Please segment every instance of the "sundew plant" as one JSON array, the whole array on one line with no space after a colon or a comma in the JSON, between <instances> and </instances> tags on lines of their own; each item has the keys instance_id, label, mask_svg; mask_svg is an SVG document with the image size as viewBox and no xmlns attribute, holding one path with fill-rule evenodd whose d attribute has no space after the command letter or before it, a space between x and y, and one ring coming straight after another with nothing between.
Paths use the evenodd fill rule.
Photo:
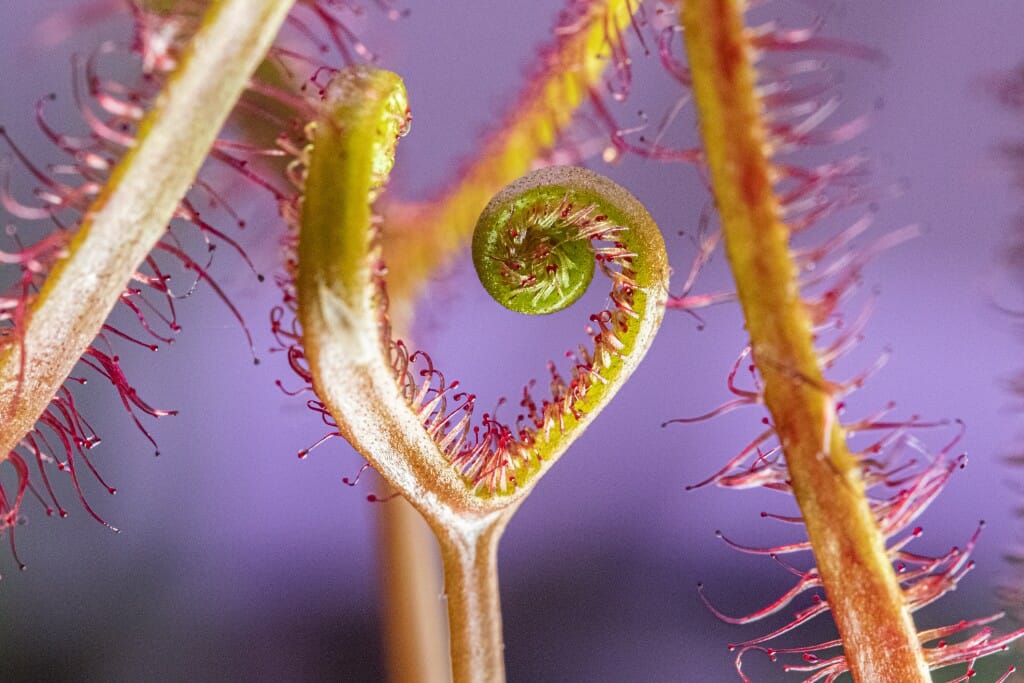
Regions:
<instances>
[{"instance_id":1,"label":"sundew plant","mask_svg":"<svg viewBox=\"0 0 1024 683\"><path fill-rule=\"evenodd\" d=\"M1013 680L1015 625L992 597L1014 543L1012 470L999 465L1014 429L999 380L1017 368L999 309L1014 302L997 269L1015 201L997 147L1019 124L1000 110L990 90L1019 58L1020 8L769 2L748 6L724 0L489 3L296 2L94 2L7 8L2 56L5 232L1 249L0 428L5 456L0 524L13 550L2 565L4 680L265 680L859 680Z\"/></svg>"}]
</instances>

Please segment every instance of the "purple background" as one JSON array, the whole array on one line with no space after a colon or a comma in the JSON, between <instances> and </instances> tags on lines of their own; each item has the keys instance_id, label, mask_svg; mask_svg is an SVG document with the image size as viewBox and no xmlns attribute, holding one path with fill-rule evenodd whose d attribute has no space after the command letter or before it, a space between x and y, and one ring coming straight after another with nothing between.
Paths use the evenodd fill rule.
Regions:
<instances>
[{"instance_id":1,"label":"purple background","mask_svg":"<svg viewBox=\"0 0 1024 683\"><path fill-rule=\"evenodd\" d=\"M279 356L268 354L267 312L279 295L227 257L213 271L245 313L263 363L254 369L238 327L207 289L181 305L185 330L173 346L154 355L125 351L125 366L145 397L182 413L152 425L163 455L157 459L99 381L88 392L88 415L105 440L95 460L120 493L111 500L89 481L88 499L122 534L105 532L78 507L67 481L59 489L70 519L49 521L35 502L27 502L17 542L27 573L0 554L0 675L6 680L379 680L380 674L370 486L352 490L340 484L362 461L337 439L300 463L294 453L323 435L316 418L272 386L277 377L293 383ZM847 151L865 148L875 156L878 184L909 181L905 195L885 201L876 232L921 222L927 234L878 258L865 279L883 292L865 342L837 376L865 365L886 345L896 352L890 363L853 401L855 415L896 399L901 415L963 418L971 462L922 520L927 532L915 549L939 553L967 539L980 518L989 521L976 556L979 567L955 592L920 617L927 626L991 611L993 587L1008 574L1001 557L1019 533L1011 512L1019 501L1007 482L1021 477L999 461L1014 449L1020 420L1003 382L1020 368L1020 339L1011 319L993 306L1024 301L999 257L1021 199L994 149L1000 142L1024 134L1021 120L999 109L985 88L985 80L1024 59L1019 4L863 0L825 13L827 33L882 48L890 62L883 67L837 58L846 112L865 111L880 97L886 103L876 121ZM707 312L703 332L686 315L670 314L647 360L626 388L522 507L502 543L501 564L509 679L514 681L735 680L726 643L762 634L768 626L733 627L720 623L700 604L694 585L703 579L715 604L732 614L752 610L789 585L789 577L771 562L738 554L714 539L715 528L747 542L792 538L792 531L759 519L759 510L788 511L778 496L683 487L706 476L754 435L760 415L751 410L706 423L658 429L664 419L699 414L725 400L724 378L744 339L737 309L728 305ZM414 198L438 186L502 105L515 98L519 72L552 24L559 2L456 2L415 4L409 19L387 24L371 9L362 34L407 81L415 122L401 147L392 192ZM417 337L447 374L483 397L511 394L579 339L585 316L577 312L524 322L490 304L463 262L428 288ZM56 90L68 106L68 48L34 46L26 31L59 3L0 2L0 120L37 160L52 158L30 120L35 97ZM693 231L707 196L692 168L629 160L607 171L645 201L666 234L673 266L684 274L694 251L679 231ZM262 198L236 201L252 225L245 241L260 273L277 272L276 209ZM636 93L616 114L628 126L640 107L657 119L676 97L654 62L637 54ZM120 23L84 31L78 45L125 35ZM783 680L783 673L751 655L747 669L761 680ZM700 284L701 292L716 289L727 281L719 257ZM679 145L694 144L691 111L672 132ZM806 644L822 636L805 632L794 641ZM811 16L800 2L794 16Z\"/></svg>"}]
</instances>

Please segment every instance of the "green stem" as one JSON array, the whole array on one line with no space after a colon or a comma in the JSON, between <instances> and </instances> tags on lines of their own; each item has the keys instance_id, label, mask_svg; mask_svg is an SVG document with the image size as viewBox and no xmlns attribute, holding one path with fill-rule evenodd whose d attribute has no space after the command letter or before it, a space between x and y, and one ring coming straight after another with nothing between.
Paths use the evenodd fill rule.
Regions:
<instances>
[{"instance_id":1,"label":"green stem","mask_svg":"<svg viewBox=\"0 0 1024 683\"><path fill-rule=\"evenodd\" d=\"M27 434L98 332L136 270L161 237L253 71L262 60L295 0L220 0L211 6L189 48L141 125L135 146L120 161L100 195L88 210L66 256L54 268L30 310L19 339L0 351L0 460Z\"/></svg>"},{"instance_id":2,"label":"green stem","mask_svg":"<svg viewBox=\"0 0 1024 683\"><path fill-rule=\"evenodd\" d=\"M866 494L858 460L849 450L813 345L810 318L800 296L797 268L789 249L790 233L772 183L776 174L769 155L752 58L755 52L743 22L742 0L687 0L682 5L682 21L708 167L720 215L725 246L750 336L752 354L764 384L764 398L785 456L793 490L805 522L821 580L843 642L847 663L855 681L927 682L931 680L916 629Z\"/></svg>"}]
</instances>

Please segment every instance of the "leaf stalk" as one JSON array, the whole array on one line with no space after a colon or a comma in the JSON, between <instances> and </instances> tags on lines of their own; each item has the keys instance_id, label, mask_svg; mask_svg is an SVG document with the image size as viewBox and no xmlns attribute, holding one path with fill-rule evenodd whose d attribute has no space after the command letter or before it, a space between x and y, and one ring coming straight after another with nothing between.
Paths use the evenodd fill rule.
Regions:
<instances>
[{"instance_id":1,"label":"leaf stalk","mask_svg":"<svg viewBox=\"0 0 1024 683\"><path fill-rule=\"evenodd\" d=\"M739 0L685 0L681 14L706 157L721 221L726 249L751 340L752 354L764 384L764 398L785 455L794 493L801 510L826 594L844 645L848 665L856 681L927 682L931 680L916 630L867 498L859 466L849 449L813 345L810 318L800 295L794 260L789 248L790 230L784 222L773 182L775 178L763 121L763 105L756 94L755 54L743 22L743 5Z\"/></svg>"}]
</instances>

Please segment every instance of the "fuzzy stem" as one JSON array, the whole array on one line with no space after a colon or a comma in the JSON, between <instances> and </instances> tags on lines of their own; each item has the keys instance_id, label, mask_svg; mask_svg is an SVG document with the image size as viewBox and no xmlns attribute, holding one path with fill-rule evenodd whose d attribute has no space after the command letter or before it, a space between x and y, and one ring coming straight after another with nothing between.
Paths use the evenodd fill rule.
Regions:
<instances>
[{"instance_id":1,"label":"fuzzy stem","mask_svg":"<svg viewBox=\"0 0 1024 683\"><path fill-rule=\"evenodd\" d=\"M753 356L764 382L764 397L785 455L793 489L805 522L827 597L844 645L848 665L856 681L926 682L931 680L914 625L870 507L858 464L850 453L813 346L809 316L800 297L794 261L788 247L789 236L773 186L774 173L761 117L763 108L755 92L756 76L739 0L687 0L682 5L682 19L703 138L726 247L750 336Z\"/></svg>"},{"instance_id":2,"label":"fuzzy stem","mask_svg":"<svg viewBox=\"0 0 1024 683\"><path fill-rule=\"evenodd\" d=\"M223 124L257 65L261 62L294 0L220 0L212 5L190 47L140 127L137 142L116 167L103 191L86 213L65 257L55 266L33 304L19 338L0 352L0 459L5 458L32 427L81 356L90 345L138 267L164 233L181 198L188 189Z\"/></svg>"},{"instance_id":3,"label":"fuzzy stem","mask_svg":"<svg viewBox=\"0 0 1024 683\"><path fill-rule=\"evenodd\" d=\"M505 680L504 665L504 652L497 567L497 548L499 540L512 513L508 511L478 518L468 517L435 529L440 543L445 577L445 588L448 606L453 683L501 683Z\"/></svg>"}]
</instances>

